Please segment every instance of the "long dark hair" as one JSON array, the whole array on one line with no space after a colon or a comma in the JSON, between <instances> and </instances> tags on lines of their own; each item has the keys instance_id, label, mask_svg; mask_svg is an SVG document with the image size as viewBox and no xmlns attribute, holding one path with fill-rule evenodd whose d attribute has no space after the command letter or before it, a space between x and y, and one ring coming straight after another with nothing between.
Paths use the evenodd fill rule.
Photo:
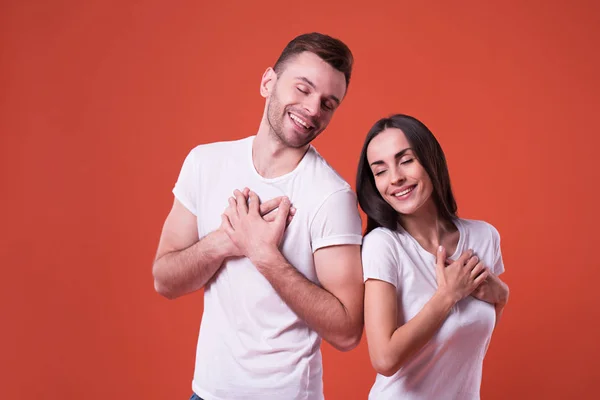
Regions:
<instances>
[{"instance_id":1,"label":"long dark hair","mask_svg":"<svg viewBox=\"0 0 600 400\"><path fill-rule=\"evenodd\" d=\"M365 235L377 227L383 227L393 230L397 230L398 218L398 212L382 198L375 184L375 180L367 159L367 148L372 139L386 129L391 128L400 129L405 135L416 157L425 170L431 180L433 187L433 199L441 218L450 221L457 217L457 205L452 192L449 174L445 157L442 149L432 132L419 120L407 115L397 114L387 118L383 118L376 122L367 134L361 153L359 161L356 182L357 197L360 206L367 216L367 224Z\"/></svg>"}]
</instances>

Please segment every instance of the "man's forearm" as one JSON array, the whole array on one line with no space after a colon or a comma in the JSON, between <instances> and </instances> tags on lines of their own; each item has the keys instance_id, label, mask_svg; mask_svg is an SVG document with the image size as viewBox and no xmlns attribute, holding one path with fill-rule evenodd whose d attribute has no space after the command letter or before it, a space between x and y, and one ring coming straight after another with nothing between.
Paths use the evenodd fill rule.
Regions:
<instances>
[{"instance_id":1,"label":"man's forearm","mask_svg":"<svg viewBox=\"0 0 600 400\"><path fill-rule=\"evenodd\" d=\"M331 293L308 280L290 264L280 252L274 252L269 255L253 262L258 269L265 277L279 295L293 311L324 339L339 350L346 351L356 346L360 340L363 325L362 318L358 319L352 317L343 304Z\"/></svg>"},{"instance_id":2,"label":"man's forearm","mask_svg":"<svg viewBox=\"0 0 600 400\"><path fill-rule=\"evenodd\" d=\"M214 231L186 249L166 253L155 260L153 267L153 273L156 291L169 299L173 299L200 289L210 280L220 267L227 256L222 245L222 238L223 232Z\"/></svg>"}]
</instances>

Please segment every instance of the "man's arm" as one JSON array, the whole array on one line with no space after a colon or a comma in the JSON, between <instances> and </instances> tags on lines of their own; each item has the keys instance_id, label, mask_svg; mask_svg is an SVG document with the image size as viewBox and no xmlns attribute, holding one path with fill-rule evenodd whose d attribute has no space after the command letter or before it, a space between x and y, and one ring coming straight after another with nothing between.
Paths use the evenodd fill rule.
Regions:
<instances>
[{"instance_id":1,"label":"man's arm","mask_svg":"<svg viewBox=\"0 0 600 400\"><path fill-rule=\"evenodd\" d=\"M290 205L287 199L282 200L274 222L267 222L261 218L259 212L259 202L256 194L249 192L250 206L248 206L245 197L240 191L235 191L236 199L230 199L230 205L226 212L227 218L224 222L224 229L243 254L248 257L292 310L323 338L339 350L346 351L356 346L361 339L363 323L363 300L364 288L362 278L362 268L359 245L343 245L321 248L314 253L315 268L322 288L307 279L291 265L287 261L278 248L282 238Z\"/></svg>"},{"instance_id":2,"label":"man's arm","mask_svg":"<svg viewBox=\"0 0 600 400\"><path fill-rule=\"evenodd\" d=\"M158 293L169 299L173 299L200 289L210 280L226 258L235 251L233 245L225 232L221 230L217 230L199 240L196 216L192 213L175 198L173 206L164 224L159 243L156 257L153 266L154 286Z\"/></svg>"},{"instance_id":3,"label":"man's arm","mask_svg":"<svg viewBox=\"0 0 600 400\"><path fill-rule=\"evenodd\" d=\"M253 261L258 269L271 284L279 295L293 311L324 339L337 349L343 351L352 350L360 341L363 328L363 303L364 289L359 245L341 245L322 248L314 253L315 268L322 288L307 279L291 265L287 261L277 248L273 248L264 254L264 258Z\"/></svg>"},{"instance_id":4,"label":"man's arm","mask_svg":"<svg viewBox=\"0 0 600 400\"><path fill-rule=\"evenodd\" d=\"M160 239L156 257L153 266L154 285L157 292L167 298L173 299L200 289L211 279L228 257L241 256L241 254L223 229L219 228L201 239L198 238L197 218L182 203L175 199L171 210L164 224ZM278 207L282 196L268 200L260 206L260 213L266 221L273 221L275 217L273 210ZM286 222L289 223L295 211L293 208Z\"/></svg>"}]
</instances>

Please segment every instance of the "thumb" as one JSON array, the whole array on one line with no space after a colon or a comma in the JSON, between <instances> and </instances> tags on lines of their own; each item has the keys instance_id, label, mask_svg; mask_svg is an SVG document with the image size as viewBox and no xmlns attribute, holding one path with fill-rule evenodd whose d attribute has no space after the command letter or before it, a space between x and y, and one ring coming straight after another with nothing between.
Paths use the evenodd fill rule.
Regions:
<instances>
[{"instance_id":1,"label":"thumb","mask_svg":"<svg viewBox=\"0 0 600 400\"><path fill-rule=\"evenodd\" d=\"M284 227L285 226L290 209L290 203L289 198L285 197L281 200L278 211L274 222L280 227Z\"/></svg>"}]
</instances>

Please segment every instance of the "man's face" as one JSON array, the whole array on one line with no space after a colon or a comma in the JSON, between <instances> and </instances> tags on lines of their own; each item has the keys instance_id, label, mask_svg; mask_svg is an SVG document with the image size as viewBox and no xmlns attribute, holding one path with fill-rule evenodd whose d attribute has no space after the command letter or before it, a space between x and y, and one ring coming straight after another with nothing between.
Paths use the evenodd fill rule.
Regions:
<instances>
[{"instance_id":1,"label":"man's face","mask_svg":"<svg viewBox=\"0 0 600 400\"><path fill-rule=\"evenodd\" d=\"M286 62L278 75L271 71L272 79L266 86L268 90L267 118L272 132L284 145L294 148L301 148L308 144L326 128L345 94L346 88L345 77L343 73L335 69L313 53L304 52L291 58ZM264 85L268 73L263 78Z\"/></svg>"}]
</instances>

